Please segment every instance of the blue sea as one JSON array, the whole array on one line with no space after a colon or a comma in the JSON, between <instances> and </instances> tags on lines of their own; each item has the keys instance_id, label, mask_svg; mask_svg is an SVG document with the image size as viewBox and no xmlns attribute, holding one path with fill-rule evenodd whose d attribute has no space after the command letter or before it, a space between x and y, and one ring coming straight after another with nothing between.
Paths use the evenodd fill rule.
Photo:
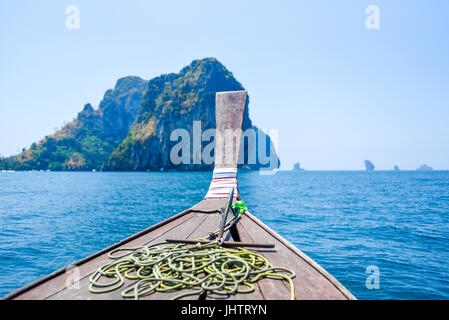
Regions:
<instances>
[{"instance_id":1,"label":"blue sea","mask_svg":"<svg viewBox=\"0 0 449 320\"><path fill-rule=\"evenodd\" d=\"M240 191L251 212L307 254L331 273L359 299L449 299L449 171L422 172L281 172L271 176L263 176L256 172L239 172ZM56 270L114 243L191 206L202 199L208 189L211 173L206 172L134 173L96 173L17 172L0 174L0 297ZM373 265L378 272L378 286L366 286Z\"/></svg>"}]
</instances>

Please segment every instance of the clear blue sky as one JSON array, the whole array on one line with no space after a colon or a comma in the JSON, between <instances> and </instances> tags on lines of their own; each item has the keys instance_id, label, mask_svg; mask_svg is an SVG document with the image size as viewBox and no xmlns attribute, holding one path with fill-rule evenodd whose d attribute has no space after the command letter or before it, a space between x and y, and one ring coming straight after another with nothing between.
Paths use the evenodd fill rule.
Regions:
<instances>
[{"instance_id":1,"label":"clear blue sky","mask_svg":"<svg viewBox=\"0 0 449 320\"><path fill-rule=\"evenodd\" d=\"M248 90L251 98L250 114L255 124L263 128L279 129L279 152L284 169L290 169L296 160L307 169L363 169L363 160L371 159L378 169L390 169L397 164L403 169L414 169L424 163L439 169L449 169L449 18L449 1L356 1L210 1L88 1L0 0L0 153L5 156L13 154L73 119L87 101L97 107L106 89L114 86L116 80L122 76L135 75L148 79L163 73L176 72L196 58L217 57ZM80 8L80 30L67 30L65 8L73 3ZM367 5L377 5L380 10L380 30L368 30L365 26Z\"/></svg>"}]
</instances>

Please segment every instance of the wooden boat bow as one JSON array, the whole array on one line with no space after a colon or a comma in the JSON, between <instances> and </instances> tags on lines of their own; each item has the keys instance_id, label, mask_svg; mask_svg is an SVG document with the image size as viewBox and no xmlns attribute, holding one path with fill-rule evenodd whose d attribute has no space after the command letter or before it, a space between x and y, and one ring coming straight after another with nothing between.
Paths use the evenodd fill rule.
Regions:
<instances>
[{"instance_id":1,"label":"wooden boat bow","mask_svg":"<svg viewBox=\"0 0 449 320\"><path fill-rule=\"evenodd\" d=\"M229 196L233 189L232 201L240 200L237 178L237 169L241 138L241 130L247 95L246 91L234 91L216 93L216 125L215 168L209 189L204 199L192 207L92 255L74 263L32 283L8 295L3 299L122 299L120 290L99 294L89 292L89 278L98 268L109 261L107 254L113 249L141 246L164 241L168 239L191 240L203 237L210 231L218 229L222 220L222 208L226 207ZM252 244L274 244L274 248L260 247L256 249L275 266L292 269L297 275L294 279L296 299L356 299L353 295L331 275L314 261L274 231L253 215L247 211L232 228L225 232L226 242L242 242ZM255 300L262 299L290 299L289 287L286 282L266 278L256 283L254 292L247 294L237 294L226 297L228 299ZM142 298L147 299L169 299L177 294L169 292L156 292ZM133 285L133 280L125 279L124 287Z\"/></svg>"}]
</instances>

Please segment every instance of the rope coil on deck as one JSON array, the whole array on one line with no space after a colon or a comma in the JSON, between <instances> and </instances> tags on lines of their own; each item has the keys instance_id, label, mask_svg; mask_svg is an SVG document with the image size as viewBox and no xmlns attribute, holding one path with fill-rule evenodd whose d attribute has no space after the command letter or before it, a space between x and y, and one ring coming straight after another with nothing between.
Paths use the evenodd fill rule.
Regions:
<instances>
[{"instance_id":1,"label":"rope coil on deck","mask_svg":"<svg viewBox=\"0 0 449 320\"><path fill-rule=\"evenodd\" d=\"M218 240L205 244L169 244L164 242L151 245L125 249L115 249L107 255L114 261L99 268L90 278L89 290L93 293L104 293L116 290L124 286L126 279L138 281L127 287L121 293L122 297L138 299L144 296L157 292L170 292L187 289L171 299L178 299L192 295L229 295L239 293L250 293L255 290L254 283L263 278L267 278L288 281L290 285L290 298L294 300L294 285L292 279L296 276L293 271L285 268L273 267L266 258L256 252L241 247L225 248L218 245Z\"/></svg>"}]
</instances>

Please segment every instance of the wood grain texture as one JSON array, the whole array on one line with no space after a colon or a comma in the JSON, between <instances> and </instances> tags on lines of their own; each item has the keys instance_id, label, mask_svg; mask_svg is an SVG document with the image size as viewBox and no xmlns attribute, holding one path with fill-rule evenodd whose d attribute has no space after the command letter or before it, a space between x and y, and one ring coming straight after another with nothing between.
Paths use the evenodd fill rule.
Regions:
<instances>
[{"instance_id":1,"label":"wood grain texture","mask_svg":"<svg viewBox=\"0 0 449 320\"><path fill-rule=\"evenodd\" d=\"M215 160L215 168L236 168L239 154L242 132L241 130L243 121L244 112L247 96L247 91L232 91L230 92L216 92L216 129Z\"/></svg>"},{"instance_id":2,"label":"wood grain texture","mask_svg":"<svg viewBox=\"0 0 449 320\"><path fill-rule=\"evenodd\" d=\"M295 285L295 299L312 299L317 300L321 299L344 300L352 300L356 299L345 287L322 267L304 253L290 243L250 213L248 211L239 223L246 229L254 241L258 242L262 240L267 241L272 241L275 243L277 250L273 251L266 250L263 254L273 265L288 268L294 270L296 274L294 281Z\"/></svg>"},{"instance_id":3,"label":"wood grain texture","mask_svg":"<svg viewBox=\"0 0 449 320\"><path fill-rule=\"evenodd\" d=\"M248 213L243 215L237 226L241 241L249 242L274 243L275 249L263 249L257 250L263 255L275 266L293 269L296 273L295 284L295 299L354 299L353 295L319 265L265 225L252 214ZM79 273L75 283L67 282L72 273L64 272L12 297L16 299L122 299L121 291L135 282L131 280L126 280L125 284L121 289L111 293L101 294L91 294L88 289L90 275L102 265L111 261L107 256L107 251L77 264ZM217 213L207 213L192 211L137 237L125 242L117 247L133 247L163 241L168 238L178 238L193 239L206 237L209 231L216 230L221 220L221 215ZM286 281L263 279L256 284L256 291L250 294L240 294L232 296L220 296L208 295L206 299L257 299L289 299L289 287ZM146 296L144 299L169 299L180 292L158 293Z\"/></svg>"},{"instance_id":4,"label":"wood grain texture","mask_svg":"<svg viewBox=\"0 0 449 320\"><path fill-rule=\"evenodd\" d=\"M51 299L105 299L109 300L122 299L121 292L126 288L132 285L137 281L134 280L126 279L123 287L118 290L109 293L97 294L91 293L88 289L90 276L94 272L102 265L112 261L106 254L100 258L102 258L101 263L90 268L90 273L85 275L80 281L49 297ZM158 233L149 234L148 236L128 245L122 246L125 248L152 244L164 241L166 238L179 237L189 237L192 232L202 225L208 216L200 213L192 212L186 220L176 224L173 221L173 225ZM162 296L158 293L144 298L149 299L169 299L173 294L166 293Z\"/></svg>"},{"instance_id":5,"label":"wood grain texture","mask_svg":"<svg viewBox=\"0 0 449 320\"><path fill-rule=\"evenodd\" d=\"M181 224L186 220L190 219L194 215L187 215L193 211L189 209L182 212L156 224L123 240L85 258L70 264L71 267L77 267L79 272L79 278L81 278L86 274L92 273L93 271L104 263L106 254L114 249L125 246L130 247L138 244L148 237L153 237L163 233L167 230ZM69 274L66 266L17 290L2 298L5 299L44 299L50 295L68 286L67 279L73 272Z\"/></svg>"}]
</instances>

